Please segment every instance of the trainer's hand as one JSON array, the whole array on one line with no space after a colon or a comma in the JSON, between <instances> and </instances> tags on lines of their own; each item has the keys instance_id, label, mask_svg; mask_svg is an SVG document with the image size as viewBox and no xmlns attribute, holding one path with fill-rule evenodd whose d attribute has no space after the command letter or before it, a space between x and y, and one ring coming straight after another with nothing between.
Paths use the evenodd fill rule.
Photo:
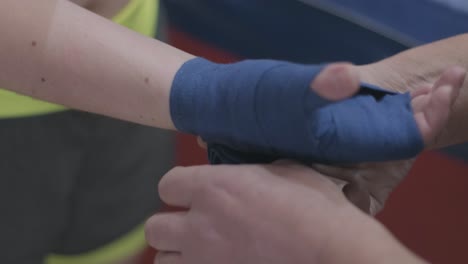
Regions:
<instances>
[{"instance_id":1,"label":"trainer's hand","mask_svg":"<svg viewBox=\"0 0 468 264\"><path fill-rule=\"evenodd\" d=\"M383 67L375 67L379 64L370 65L365 67L341 63L337 64L333 64L322 71L316 78L312 86L315 91L322 96L332 99L342 99L353 94L356 90L357 85L361 82L367 82L373 84L379 85L394 92L404 92L411 91L412 100L411 103L417 125L425 143L428 147L432 146L447 124L449 119L452 106L455 102L459 94L464 82L466 74L466 69L456 66L448 68L432 83L425 81L418 84L413 84L412 87L401 87L401 85L391 85L397 83L391 80L396 74L376 72L382 69L387 69ZM342 76L338 80L334 77L338 71L338 76Z\"/></svg>"},{"instance_id":2,"label":"trainer's hand","mask_svg":"<svg viewBox=\"0 0 468 264\"><path fill-rule=\"evenodd\" d=\"M157 214L148 220L146 227L146 236L150 245L159 250L155 264L225 264L344 263L387 263L380 260L391 257L392 261L412 258L405 250L400 247L382 227L348 203L337 186L312 169L296 164L281 162L272 165L204 166L174 169L164 176L159 185L159 190L162 200L171 205L186 208L188 211Z\"/></svg>"},{"instance_id":3,"label":"trainer's hand","mask_svg":"<svg viewBox=\"0 0 468 264\"><path fill-rule=\"evenodd\" d=\"M412 95L412 106L415 113L416 122L423 137L426 145L429 148L439 144L438 140L443 132L449 121L452 108L462 88L466 73L465 69L458 67L452 67L448 69L432 84L423 81L419 84L412 83L412 87L391 86L391 84L399 83L390 79L399 74L389 73L386 75L376 72L380 69L386 69L383 67L368 68L371 66L378 66L376 64L365 67L356 67L361 77L362 81L369 81L388 85L392 90L402 92L406 89L411 89ZM361 209L374 215L382 209L390 193L406 176L411 168L414 160L408 160L406 161L401 161L374 163L369 163L347 166L332 166L318 165L314 166L317 170L331 177L335 177L346 181L349 183L343 190L350 201L357 205ZM375 76L381 76L379 80L375 79Z\"/></svg>"}]
</instances>

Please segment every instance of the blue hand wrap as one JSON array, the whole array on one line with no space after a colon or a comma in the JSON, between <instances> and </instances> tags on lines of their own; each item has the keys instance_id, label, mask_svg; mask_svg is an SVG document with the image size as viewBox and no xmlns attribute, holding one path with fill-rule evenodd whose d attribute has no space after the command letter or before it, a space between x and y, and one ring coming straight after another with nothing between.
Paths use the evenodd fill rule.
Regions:
<instances>
[{"instance_id":1,"label":"blue hand wrap","mask_svg":"<svg viewBox=\"0 0 468 264\"><path fill-rule=\"evenodd\" d=\"M306 162L337 163L395 160L413 157L423 150L424 145L413 116L409 94L394 94L364 83L359 93L353 97L339 102L331 102L321 97L310 89L310 84L324 66L305 65L269 60L249 60L232 64L216 64L200 58L196 58L185 63L176 75L172 88L170 101L171 115L176 128L181 131L201 136L209 145L209 155L212 163L249 163L266 162L281 158L297 159Z\"/></svg>"}]
</instances>

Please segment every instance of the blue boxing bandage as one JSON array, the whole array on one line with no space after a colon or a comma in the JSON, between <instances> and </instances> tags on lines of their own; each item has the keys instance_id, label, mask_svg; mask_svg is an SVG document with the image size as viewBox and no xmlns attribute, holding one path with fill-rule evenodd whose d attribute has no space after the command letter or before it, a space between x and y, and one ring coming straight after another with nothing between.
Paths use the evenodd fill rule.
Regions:
<instances>
[{"instance_id":1,"label":"blue boxing bandage","mask_svg":"<svg viewBox=\"0 0 468 264\"><path fill-rule=\"evenodd\" d=\"M358 94L348 99L336 102L324 99L310 89L310 84L324 66L303 65L270 60L249 60L232 64L216 64L200 58L196 58L185 63L176 75L172 86L170 102L171 114L174 124L178 130L201 136L209 145L210 160L214 163L225 163L266 162L281 158L295 159L307 162L336 163L395 160L413 157L423 150L424 145L413 116L409 94L395 94L364 84Z\"/></svg>"}]
</instances>

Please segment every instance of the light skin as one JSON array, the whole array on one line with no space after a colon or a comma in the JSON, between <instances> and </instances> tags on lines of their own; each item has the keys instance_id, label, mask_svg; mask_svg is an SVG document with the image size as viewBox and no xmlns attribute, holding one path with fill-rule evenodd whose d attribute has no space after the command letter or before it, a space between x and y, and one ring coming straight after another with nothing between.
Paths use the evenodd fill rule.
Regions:
<instances>
[{"instance_id":1,"label":"light skin","mask_svg":"<svg viewBox=\"0 0 468 264\"><path fill-rule=\"evenodd\" d=\"M0 32L10 37L2 39L0 46L0 86L24 94L41 99L62 104L74 108L105 115L146 125L175 130L169 112L169 97L171 85L176 72L184 62L193 58L193 56L153 39L143 36L111 22L68 1L60 0L35 1L31 0L5 0L0 3ZM430 143L434 136L430 134L431 126L439 127L444 126L453 98L459 93L457 88L439 86L435 93L430 93L431 88L420 86L423 88L414 93L415 118L426 143ZM347 64L338 63L326 68L311 85L311 88L324 97L335 100L347 98L357 91L360 75L364 81L376 67L360 68ZM24 17L17 15L23 13L25 5L33 7L27 21L34 20L35 24L25 23ZM87 7L103 8L107 3L102 0L97 3L82 0L81 3ZM456 82L463 74L461 69L453 68L452 79L444 83ZM125 4L119 0L109 10L116 10ZM108 11L105 16L111 16L112 11ZM441 69L452 65L445 63ZM376 79L370 82L380 84ZM127 47L139 47L134 50ZM391 89L395 87L382 85Z\"/></svg>"},{"instance_id":2,"label":"light skin","mask_svg":"<svg viewBox=\"0 0 468 264\"><path fill-rule=\"evenodd\" d=\"M9 37L2 39L0 46L0 86L24 94L41 99L62 104L73 108L105 115L146 125L169 129L175 129L170 116L169 107L169 95L172 82L177 71L185 61L190 60L193 56L153 39L145 37L111 22L68 1L62 0L48 0L39 2L34 0L5 0L0 3L0 31ZM347 98L358 90L357 82L352 82L353 86L342 90L338 87L347 87L350 76L346 65L338 64L324 70L321 76L334 76L333 82L323 82L320 76L311 86L322 96L337 100ZM32 7L27 17L36 23L25 23L25 17L21 16L25 5ZM439 110L448 109L451 100L447 100L446 104L438 105ZM425 119L416 118L418 125L424 130ZM432 109L435 105L429 105L421 111L441 112ZM423 138L427 141L426 134L422 130ZM450 90L447 94L452 94L456 91Z\"/></svg>"},{"instance_id":3,"label":"light skin","mask_svg":"<svg viewBox=\"0 0 468 264\"><path fill-rule=\"evenodd\" d=\"M381 237L374 240L365 238L385 230L380 226L374 230L371 224L350 211L340 216L328 215L330 204L313 196L308 198L294 195L299 192L291 185L288 194L278 195L270 184L273 180L262 180L255 185L250 178L263 174L262 170L269 166L256 166L237 168L227 166L210 169L205 167L178 169L168 174L159 187L161 196L166 198L167 203L188 207L188 213L155 215L147 223L147 237L151 244L162 251L155 260L156 264L173 263L186 263L190 256L190 263L208 263L212 259L225 263L231 259L242 260L241 263L275 263L271 260L279 260L279 263L384 263L388 260L392 263L423 263L423 261L411 254L399 243ZM451 107L444 111L422 111L421 115L427 115L426 143L433 148L454 142L445 140L442 135L447 132L445 126L438 124L438 120L453 121L453 111L463 111L464 92L459 96L460 89L466 89L465 77L466 72L456 66L443 71L456 61L450 61L437 66L438 79L432 79L432 86L425 80L406 87L404 82L392 81L393 76L400 76L403 72L394 75L374 74L382 79L379 84L396 91L414 90L421 97L412 104L416 112L426 105L438 105L449 99ZM381 163L372 163L343 167L314 165L326 175L345 180L350 184L343 190L347 197L364 211L374 213L381 209L392 189L404 178L411 167L413 160ZM196 195L192 195L192 200L181 205L167 194L174 190L173 195L185 196L178 188L195 185L197 191L209 189L210 181L223 181L224 175L228 175L226 188L235 188L239 185L255 194L268 195L271 191L273 197L254 196L251 200L241 203L245 208L229 206L231 203L209 194L200 201ZM388 74L388 68L384 67L389 62L396 63L390 59L372 65L364 66L341 65L335 71L345 72L350 85L340 87L353 87L356 79L371 82L370 70L381 69ZM304 167L295 167L299 170L288 172L284 170L272 174L289 180L293 174L301 179L300 183L312 192L323 190L321 186L310 182L317 172ZM275 225L268 230L289 230L292 232L275 236L268 232L258 234L259 226L274 218ZM302 208L306 213L299 215L310 226L300 225L295 222L284 221L281 217L294 215L295 208ZM343 243L314 244L314 238L320 237L323 232ZM344 219L343 227L355 223L357 227L340 229L325 221L321 222L322 216L332 223ZM240 200L250 198L241 189L231 193L230 200ZM324 89L333 90L331 78L323 74L323 80L315 80L323 83ZM191 232L191 230L202 230L213 233L212 226L218 239L215 243L201 232ZM316 213L312 208L304 209L312 201L322 204ZM171 217L179 218L179 226L166 226ZM248 243L263 244L262 252L249 250L253 245ZM403 61L410 60L411 51L395 57ZM239 239L231 234L253 234L257 236ZM258 220L256 224L244 224L240 221L250 223L251 218ZM167 241L171 241L174 247L162 247ZM360 230L360 224L362 232L351 234L347 230ZM427 74L432 76L434 70L429 67ZM389 249L393 253L387 254L381 249ZM216 184L216 188L223 190L223 185ZM242 215L242 219L236 218L231 214ZM434 50L436 54L440 46L436 45ZM300 250L303 244L307 244L306 249ZM297 227L303 232L297 235ZM225 253L220 255L212 252L221 252ZM237 252L234 257L229 252ZM202 178L199 182L193 178ZM175 178L170 185L170 178ZM205 181L204 177L213 179ZM212 201L220 201L220 205ZM336 212L342 208L334 208ZM232 218L240 222L232 222ZM243 178L244 173L249 179ZM402 71L409 69L401 67ZM308 212L312 212L308 219ZM377 256L374 260L372 254ZM423 47L427 53L427 47ZM268 203L256 205L262 202Z\"/></svg>"},{"instance_id":4,"label":"light skin","mask_svg":"<svg viewBox=\"0 0 468 264\"><path fill-rule=\"evenodd\" d=\"M184 211L158 214L149 219L146 225L146 236L150 245L160 250L155 260L155 264L235 264L332 263L425 263L421 259L414 255L401 245L377 222L363 213L346 200L340 189L331 181L311 168L285 161L270 165L204 166L174 169L164 176L159 185L160 196L167 204L188 209Z\"/></svg>"},{"instance_id":5,"label":"light skin","mask_svg":"<svg viewBox=\"0 0 468 264\"><path fill-rule=\"evenodd\" d=\"M422 122L418 122L421 131L426 134L428 148L438 148L468 141L468 82L465 77L466 73L459 67L468 68L468 50L466 44L468 40L468 34L464 34L405 51L382 61L360 66L348 65L346 70L353 76L364 82L373 83L394 91L403 92L410 92L420 95L412 102L413 108L417 112L428 104L445 104L443 100L452 100L450 108L442 110L434 106L432 110L420 111L416 118L426 119ZM319 171L327 175L345 180L350 183L345 190L347 197L365 211L375 214L382 209L391 191L404 179L412 165L413 160L391 162L358 164L353 166L331 166L319 165L313 166ZM447 87L451 85L454 89L450 93ZM446 119L446 123L440 122L440 118Z\"/></svg>"},{"instance_id":6,"label":"light skin","mask_svg":"<svg viewBox=\"0 0 468 264\"><path fill-rule=\"evenodd\" d=\"M468 69L468 52L466 43L468 43L468 34L463 34L406 51L384 60L368 65L350 67L349 70L358 74L363 81L377 84L395 91L416 91L429 85L435 81L446 68L452 65L458 65ZM337 167L319 166L318 169L329 176L344 178L353 183L353 199L359 203L361 208L366 208L366 203L372 202L378 206L371 212L375 213L382 208L390 192L406 175L409 169L405 169L413 161L401 161L403 162L381 164L377 163L358 165L354 167L341 168ZM468 141L468 80L460 79L452 83L461 84L460 92L453 105L446 125L430 145L431 148L438 148ZM382 174L393 175L390 177L381 177ZM427 100L427 97L416 103L418 104ZM454 77L447 76L446 80ZM369 197L369 200L364 197Z\"/></svg>"},{"instance_id":7,"label":"light skin","mask_svg":"<svg viewBox=\"0 0 468 264\"><path fill-rule=\"evenodd\" d=\"M416 91L422 87L426 87L432 85L448 67L455 65L468 69L468 34L462 34L406 51L381 61L372 64L360 66L357 69L361 79L396 91ZM442 147L464 142L468 141L468 97L468 81L464 80L461 91L454 105L447 125L442 134L433 145L433 147Z\"/></svg>"},{"instance_id":8,"label":"light skin","mask_svg":"<svg viewBox=\"0 0 468 264\"><path fill-rule=\"evenodd\" d=\"M117 14L130 0L74 0L71 1L95 14L93 17L97 17L97 15L108 18L110 18ZM30 43L26 43L26 45L21 47L23 51L29 52L31 51L35 52L36 48L31 49L32 47L37 47L37 49L44 49L44 44L37 39L30 39ZM142 253L135 253L135 256L111 262L114 264L126 264L139 263L141 258L139 255ZM10 52L8 44L4 43L5 38L2 37L2 43L0 43L0 52L3 63L0 67L3 69L9 66L4 62L7 62L3 54ZM2 25L14 30L18 29L14 22L10 19L10 23L5 23ZM12 12L6 6L2 6L0 11L4 19L11 18L1 12ZM21 8L32 3L27 3L24 1L16 1L18 5L21 4ZM30 6L47 4L47 1L35 1L34 5L28 5ZM12 4L7 1L2 1L1 5ZM41 87L41 81L39 85L32 83L33 87ZM1 83L0 87L5 87L5 83ZM4 32L12 33L3 29L0 32ZM23 63L22 65L18 65L18 67L24 67ZM73 8L81 10L81 8L75 7ZM30 18L30 21L34 21L34 18ZM21 58L27 59L26 55ZM32 22L28 26L34 25ZM33 74L32 69L29 74ZM38 78L38 76L34 76L33 78ZM21 53L21 50L16 51ZM38 28L45 28L41 26ZM33 46L33 40L35 45ZM17 59L15 62L19 62ZM27 34L25 31L22 32Z\"/></svg>"},{"instance_id":9,"label":"light skin","mask_svg":"<svg viewBox=\"0 0 468 264\"><path fill-rule=\"evenodd\" d=\"M110 116L147 125L170 129L175 129L169 114L169 91L175 74L182 64L193 56L150 38L144 37L109 21L72 3L62 0L5 0L0 2L0 30L3 36L0 45L0 86L34 97L66 105L74 108ZM434 132L445 125L453 101L458 93L457 83L464 77L464 71L454 67L442 76L450 81L434 84L444 70L454 65L468 66L466 47L467 36L463 35L429 47L424 47L424 52L415 51L398 59L391 59L384 63L358 67L357 76L363 80L397 90L409 88L424 92L415 92L413 103L416 120L426 143L432 143L438 134ZM332 99L344 99L357 90L353 77L356 73L353 66L341 64L326 68L312 86L319 94ZM456 102L445 137L438 138L437 145L466 141L468 127L467 122L463 122L468 98L463 91ZM26 6L32 7L27 16L28 20L23 16ZM444 56L442 52L454 52L455 56ZM418 69L417 78L411 77L414 69ZM342 77L327 81L335 74ZM330 213L329 217L337 216Z\"/></svg>"},{"instance_id":10,"label":"light skin","mask_svg":"<svg viewBox=\"0 0 468 264\"><path fill-rule=\"evenodd\" d=\"M318 164L314 167L326 173L322 175L310 168L295 164L282 162L270 165L195 167L174 169L163 178L159 186L160 197L168 204L188 209L183 212L157 214L148 220L146 226L146 236L151 246L160 250L155 260L155 264L242 263L247 264L272 263L425 263L421 259L411 253L398 242L376 221L366 216L345 200L345 196L363 211L374 214L382 208L390 192L404 177L412 166L412 160L391 162L362 164L344 167L328 166ZM454 103L463 84L466 72L462 69L455 67L444 72L432 87L424 86L419 89L419 100L413 100L412 106L417 114L428 115L425 132L426 144L432 144L445 128L437 122L448 120L451 108L435 113L428 110L444 102ZM358 77L354 66L344 65L335 66L329 74L343 73L351 90ZM335 81L323 74L314 85L321 87L331 87ZM342 190L325 175L345 180L349 184Z\"/></svg>"},{"instance_id":11,"label":"light skin","mask_svg":"<svg viewBox=\"0 0 468 264\"><path fill-rule=\"evenodd\" d=\"M350 201L354 203L364 211L374 215L382 209L390 193L404 178L410 170L414 160L397 161L374 163L369 163L341 166L336 164L332 166L317 164L312 165L315 169L326 175L345 181L345 186L343 190ZM457 110L455 102L464 98L459 98L460 90L464 88L466 70L460 67L451 67L446 70L440 72L441 76L431 85L425 82L412 89L407 88L413 95L412 105L416 119L425 142L429 148L436 147L441 143L441 136L446 133L445 129L453 111ZM366 67L373 69L377 63L370 66L356 66L344 63L336 63L328 68L318 76L311 86L325 97L334 100L349 96L357 90L360 81L371 82L367 77L368 71ZM388 86L382 86L394 91L403 91L404 87ZM393 76L392 74L386 75L382 74L380 83L385 84L385 80ZM199 138L199 144L203 147L207 146ZM387 59L378 63L387 63Z\"/></svg>"},{"instance_id":12,"label":"light skin","mask_svg":"<svg viewBox=\"0 0 468 264\"><path fill-rule=\"evenodd\" d=\"M425 46L398 55L394 57L367 66L356 66L348 65L346 71L350 71L352 80L356 78L362 81L375 83L394 91L410 91L413 96L412 105L416 119L426 143L429 148L435 148L466 141L465 137L467 133L449 132L457 126L461 126L463 130L465 125L458 125L454 116L459 120L463 118L459 111L468 111L463 103L467 98L467 91L468 87L465 81L466 71L459 67L450 67L451 62L445 62L438 66L436 65L438 77L434 76L433 69L428 67L427 71L430 76L416 84L415 80L409 87L400 78L397 83L393 78L406 74L405 76L413 76L406 73L411 67L404 67L404 63L399 67L394 67L402 72L397 73L389 71L388 63L395 64L399 61L411 61L412 54L419 54L418 50L422 48L425 53L432 50ZM414 160L398 161L375 163L367 163L343 166L329 166L317 164L312 167L326 175L344 180L349 183L344 190L348 198L363 210L374 215L382 209L391 191L405 178L411 167ZM433 53L440 52L439 43L435 43ZM454 140L446 135L459 136ZM453 39L449 39L446 45L450 45ZM439 106L448 104L451 106L442 108ZM378 74L376 69L383 71ZM375 75L380 78L371 77Z\"/></svg>"}]
</instances>

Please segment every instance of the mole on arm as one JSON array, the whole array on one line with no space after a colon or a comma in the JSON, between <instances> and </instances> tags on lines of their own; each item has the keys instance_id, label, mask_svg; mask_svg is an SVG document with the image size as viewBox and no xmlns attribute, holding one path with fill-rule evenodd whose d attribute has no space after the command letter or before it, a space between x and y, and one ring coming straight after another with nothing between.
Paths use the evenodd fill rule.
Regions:
<instances>
[{"instance_id":1,"label":"mole on arm","mask_svg":"<svg viewBox=\"0 0 468 264\"><path fill-rule=\"evenodd\" d=\"M47 81L46 80L43 76L41 79L42 84L43 83Z\"/></svg>"},{"instance_id":2,"label":"mole on arm","mask_svg":"<svg viewBox=\"0 0 468 264\"><path fill-rule=\"evenodd\" d=\"M35 47L37 46L37 42L36 41L32 41L31 44L34 48Z\"/></svg>"}]
</instances>

